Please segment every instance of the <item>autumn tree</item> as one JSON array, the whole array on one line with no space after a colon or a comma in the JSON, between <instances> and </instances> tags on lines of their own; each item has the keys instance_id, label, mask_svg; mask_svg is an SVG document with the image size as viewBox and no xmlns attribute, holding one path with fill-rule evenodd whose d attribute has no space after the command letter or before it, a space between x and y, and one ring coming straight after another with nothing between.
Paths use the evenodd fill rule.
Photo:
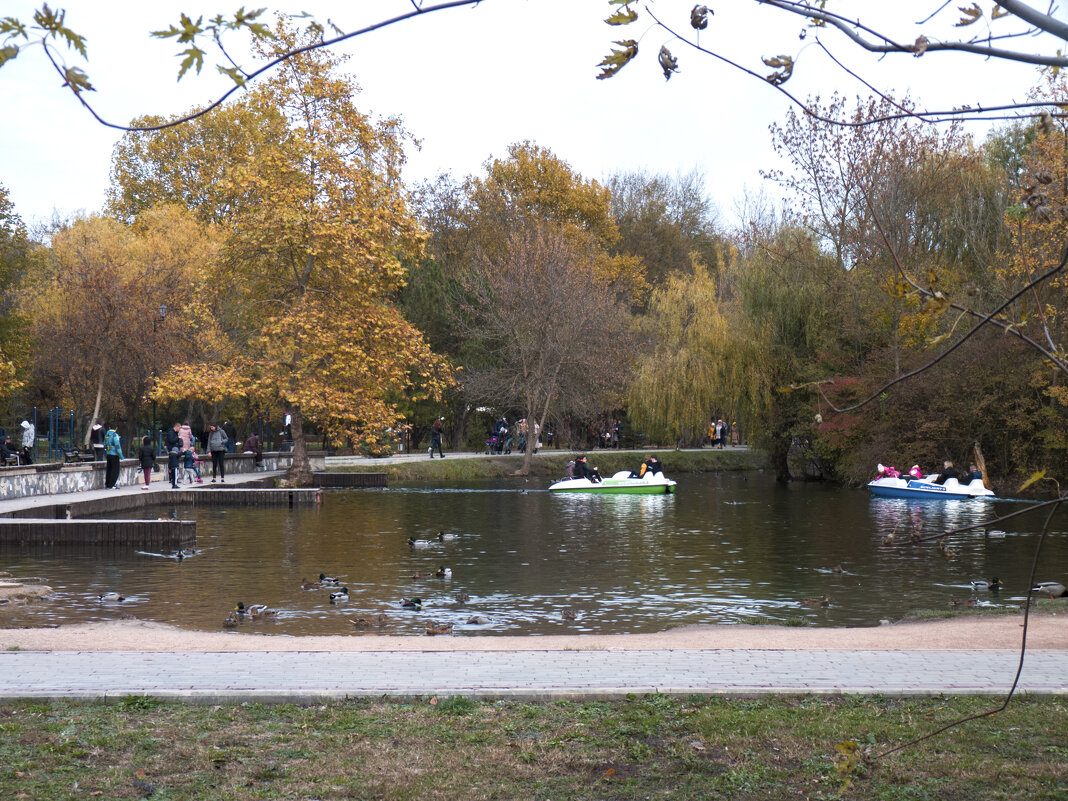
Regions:
<instances>
[{"instance_id":1,"label":"autumn tree","mask_svg":"<svg viewBox=\"0 0 1068 801\"><path fill-rule=\"evenodd\" d=\"M488 265L510 265L516 256L511 249L521 242L534 254L542 252L532 244L547 236L562 239L576 267L592 273L582 279L599 283L605 293L629 306L640 302L647 290L644 266L639 257L616 251L620 233L612 215L609 191L597 181L586 179L552 151L530 142L511 144L507 157L488 160L483 175L456 182L443 177L420 192L421 217L431 234L428 251L432 262L413 276L405 295L406 308L461 367L461 391L451 408L458 429L475 406L502 404L501 394L476 377L516 368L497 339L499 322L488 321L478 309L488 291L499 291L514 299L517 286L504 286L504 282L526 280L532 269L545 269L541 256L525 256L520 267L505 272L488 288L485 283ZM529 294L525 311L509 305L509 312L525 320L529 314L541 314L544 326L581 327L581 309L571 308L572 317L556 317L558 306L543 295L547 288ZM607 396L600 392L584 392L577 395L554 391L549 414L559 417L590 410L589 401L604 402ZM511 391L512 402L540 425L544 423L542 406ZM560 349L554 348L545 356L555 358ZM618 391L610 406L619 405Z\"/></svg>"},{"instance_id":2,"label":"autumn tree","mask_svg":"<svg viewBox=\"0 0 1068 801\"><path fill-rule=\"evenodd\" d=\"M696 261L711 268L716 266L719 241L716 210L707 196L704 174L694 169L677 175L651 174L644 171L616 172L605 181L611 198L611 211L620 233L613 252L640 257L646 272L646 278L653 287L658 286L673 274L690 274Z\"/></svg>"},{"instance_id":3,"label":"autumn tree","mask_svg":"<svg viewBox=\"0 0 1068 801\"><path fill-rule=\"evenodd\" d=\"M511 231L502 250L476 258L464 281L465 295L463 308L466 333L491 356L487 364L467 370L466 391L499 407L522 409L529 428L522 472L528 473L535 443L534 428L543 424L552 408L559 414L587 416L618 404L629 367L632 346L626 302L596 271L596 253L577 251L573 240L546 222L532 221Z\"/></svg>"},{"instance_id":4,"label":"autumn tree","mask_svg":"<svg viewBox=\"0 0 1068 801\"><path fill-rule=\"evenodd\" d=\"M400 420L396 403L405 396L437 395L451 379L446 365L432 354L421 334L400 315L394 300L406 277L406 265L419 259L423 238L400 179L405 133L398 120L375 121L356 107L356 85L336 73L340 62L321 50L311 50L286 61L279 70L242 100L257 118L270 121L273 134L242 157L239 152L225 174L227 190L240 200L226 208L228 235L212 283L235 308L238 356L226 362L187 363L176 368L157 385L158 397L213 396L220 392L246 397L264 406L280 406L292 419L294 459L291 475L297 481L310 480L303 421L313 420L360 441L375 442ZM281 20L275 31L274 53L315 42L315 30L299 34Z\"/></svg>"},{"instance_id":5,"label":"autumn tree","mask_svg":"<svg viewBox=\"0 0 1068 801\"><path fill-rule=\"evenodd\" d=\"M18 365L14 355L24 350L23 331L26 322L17 312L15 301L15 291L30 263L31 243L23 220L16 211L6 188L0 183L0 398L10 398L24 383L18 376Z\"/></svg>"},{"instance_id":6,"label":"autumn tree","mask_svg":"<svg viewBox=\"0 0 1068 801\"><path fill-rule=\"evenodd\" d=\"M78 220L52 237L51 260L46 269L30 278L22 292L23 311L32 319L35 382L54 386L54 391L73 407L93 410L86 420L86 445L93 420L124 419L127 434L134 432L140 408L153 377L183 356L183 320L188 320L199 267L213 258L215 242L187 212L171 207L160 207L148 213L133 227L101 215ZM159 325L157 309L164 305L170 310L168 326Z\"/></svg>"}]
</instances>

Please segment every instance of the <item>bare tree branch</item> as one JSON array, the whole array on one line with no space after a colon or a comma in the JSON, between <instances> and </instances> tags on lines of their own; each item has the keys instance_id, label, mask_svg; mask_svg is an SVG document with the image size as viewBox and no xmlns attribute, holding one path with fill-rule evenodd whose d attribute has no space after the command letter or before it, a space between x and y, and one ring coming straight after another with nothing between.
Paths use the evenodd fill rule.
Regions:
<instances>
[{"instance_id":1,"label":"bare tree branch","mask_svg":"<svg viewBox=\"0 0 1068 801\"><path fill-rule=\"evenodd\" d=\"M840 15L790 0L755 0L760 3L836 28L864 50L875 53L903 53L916 54L915 44L902 44L858 21L852 21ZM1047 66L1063 67L1068 65L1068 56L1038 54L999 48L962 41L939 42L930 41L925 44L923 52L948 51L964 52L998 59ZM998 4L1037 29L1063 39L1068 38L1068 26L1046 15L1040 13L1015 0ZM882 44L865 39L860 32L866 33L880 40Z\"/></svg>"},{"instance_id":2,"label":"bare tree branch","mask_svg":"<svg viewBox=\"0 0 1068 801\"><path fill-rule=\"evenodd\" d=\"M183 124L206 114L219 106L237 91L245 87L247 82L256 78L296 55L313 50L332 46L368 33L394 25L424 14L465 6L475 6L484 0L451 0L422 8L413 1L414 10L330 39L322 39L315 43L281 54L258 69L246 74L246 82L235 86L207 106L195 112L167 122L148 126L130 126L110 122L101 117L85 98L83 92L67 81L65 69L56 60L48 43L43 41L45 53L56 72L64 79L64 84L97 122L107 127L123 131L147 132L161 130Z\"/></svg>"},{"instance_id":3,"label":"bare tree branch","mask_svg":"<svg viewBox=\"0 0 1068 801\"><path fill-rule=\"evenodd\" d=\"M840 127L851 128L860 128L883 122L912 118L931 123L941 123L955 121L984 121L1038 119L1044 112L1029 114L997 114L993 112L1020 111L1027 109L1049 109L1053 118L1068 118L1061 104L1051 101L1001 104L990 106L964 106L955 109L934 111L928 110L905 112L866 119L861 121L830 118L821 115L781 85L767 81L765 76L746 67L715 51L706 48L660 20L651 10L646 10L654 22L666 32L695 50L718 60L774 88L807 114L817 120ZM757 2L768 2L771 0L757 0Z\"/></svg>"}]
</instances>

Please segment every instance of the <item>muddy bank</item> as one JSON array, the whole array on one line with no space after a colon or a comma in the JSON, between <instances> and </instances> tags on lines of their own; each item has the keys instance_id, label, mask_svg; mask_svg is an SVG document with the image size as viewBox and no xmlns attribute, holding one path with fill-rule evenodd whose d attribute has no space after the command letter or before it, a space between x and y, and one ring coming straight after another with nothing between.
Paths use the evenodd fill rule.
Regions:
<instances>
[{"instance_id":1,"label":"muddy bank","mask_svg":"<svg viewBox=\"0 0 1068 801\"><path fill-rule=\"evenodd\" d=\"M1015 649L1021 644L1022 616L976 616L926 622L908 622L869 628L809 628L731 625L690 626L653 634L550 636L381 636L354 631L352 635L298 637L269 634L270 623L262 625L263 633L188 631L164 624L132 620L31 629L0 629L0 650L119 651L457 651L715 649L882 649L905 650L953 649ZM1068 613L1033 616L1028 627L1029 648L1068 650Z\"/></svg>"}]
</instances>

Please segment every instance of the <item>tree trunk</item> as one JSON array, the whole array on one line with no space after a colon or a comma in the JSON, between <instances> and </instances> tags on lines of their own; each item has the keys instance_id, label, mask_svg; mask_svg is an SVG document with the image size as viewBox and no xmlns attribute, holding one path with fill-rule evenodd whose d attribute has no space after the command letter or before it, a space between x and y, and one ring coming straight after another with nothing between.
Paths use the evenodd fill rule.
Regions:
<instances>
[{"instance_id":1,"label":"tree trunk","mask_svg":"<svg viewBox=\"0 0 1068 801\"><path fill-rule=\"evenodd\" d=\"M313 478L307 453L306 439L303 429L302 413L298 406L293 406L285 410L291 415L291 429L293 440L292 452L293 456L292 464L287 474L288 479L293 486L311 486Z\"/></svg>"},{"instance_id":2,"label":"tree trunk","mask_svg":"<svg viewBox=\"0 0 1068 801\"><path fill-rule=\"evenodd\" d=\"M83 450L88 450L90 444L92 433L92 426L98 422L102 400L102 394L105 370L105 364L103 358L100 367L96 396L93 414L90 422L87 427L83 442Z\"/></svg>"}]
</instances>

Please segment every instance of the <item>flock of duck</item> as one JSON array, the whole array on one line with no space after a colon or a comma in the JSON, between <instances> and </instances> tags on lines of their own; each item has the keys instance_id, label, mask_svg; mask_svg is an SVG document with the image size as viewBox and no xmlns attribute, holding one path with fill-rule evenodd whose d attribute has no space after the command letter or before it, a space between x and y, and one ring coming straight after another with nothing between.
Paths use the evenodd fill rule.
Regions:
<instances>
[{"instance_id":1,"label":"flock of duck","mask_svg":"<svg viewBox=\"0 0 1068 801\"><path fill-rule=\"evenodd\" d=\"M223 622L223 626L231 628L246 620L253 621L277 619L279 611L264 604L246 605L239 601ZM342 585L342 579L321 572L317 580L302 579L302 589L310 591L328 589L330 604L342 604L349 599L348 587ZM421 550L458 539L460 534L439 531L434 539L418 539L410 536L406 542L411 550ZM1061 582L1041 582L1032 588L1032 592L1053 598L1068 598L1068 590ZM991 580L975 579L969 582L973 592L997 593L1003 585L996 575ZM355 618L350 621L358 630L385 626L389 617L381 613L369 618ZM441 564L436 571L415 571L411 577L416 580L453 577L453 570ZM830 607L831 596L825 596L800 599L799 606L816 609ZM455 624L429 621L426 625L426 635L451 634ZM423 600L418 597L400 598L399 607L406 610L423 611ZM173 554L145 554L181 560L200 552L192 549L180 549ZM964 599L950 599L949 607L976 607L979 599L971 597ZM100 602L121 602L127 599L118 592L107 592L97 596ZM472 615L466 622L470 625L485 625L491 621L483 615ZM566 609L560 613L564 620L576 620L575 610ZM455 595L456 603L463 604L470 600L470 595L460 592ZM843 573L841 565L831 568L829 572ZM893 533L883 540L884 546L893 540ZM944 556L946 547L940 539Z\"/></svg>"},{"instance_id":2,"label":"flock of duck","mask_svg":"<svg viewBox=\"0 0 1068 801\"><path fill-rule=\"evenodd\" d=\"M223 627L232 628L245 621L273 620L279 616L279 610L269 608L264 604L246 605L239 601L223 622ZM310 591L329 590L329 603L342 604L349 599L348 587L343 585L341 578L321 572L317 580L308 581L305 577L301 581L301 589ZM434 540L409 538L407 543L412 550L427 548L458 539L460 534L439 531ZM383 612L373 616L355 618L350 621L356 629L382 628L390 619ZM436 571L417 571L412 574L412 579L419 580L438 578L452 578L453 570L441 564ZM455 624L428 621L425 626L426 635L452 634ZM400 598L399 607L406 610L422 611L424 602L420 597ZM468 617L467 625L484 625L491 622L488 617L476 614ZM455 595L455 601L461 605L469 601L471 596L466 593L460 592ZM566 620L576 620L576 613L572 610L563 610L562 617Z\"/></svg>"}]
</instances>

